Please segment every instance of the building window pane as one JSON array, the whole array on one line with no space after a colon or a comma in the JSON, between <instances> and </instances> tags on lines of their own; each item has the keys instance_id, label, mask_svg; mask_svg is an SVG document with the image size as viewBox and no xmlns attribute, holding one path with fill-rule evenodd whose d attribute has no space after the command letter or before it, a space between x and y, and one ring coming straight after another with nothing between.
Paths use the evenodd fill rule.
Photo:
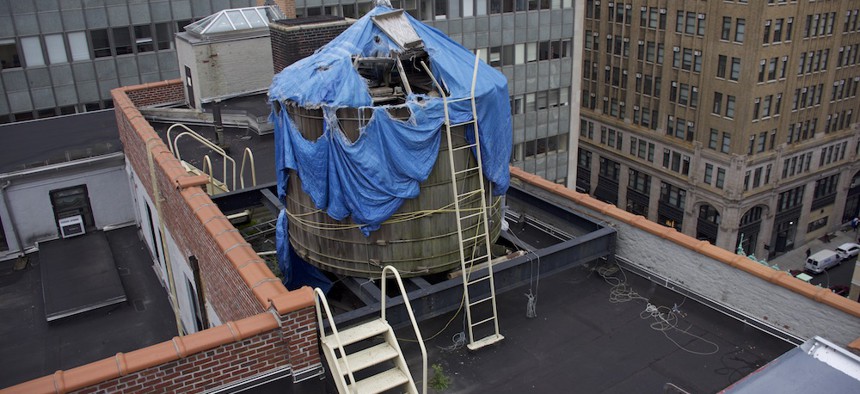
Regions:
<instances>
[{"instance_id":1,"label":"building window pane","mask_svg":"<svg viewBox=\"0 0 860 394\"><path fill-rule=\"evenodd\" d=\"M45 35L45 42L49 58L50 64L64 63L68 62L63 35L61 34Z\"/></svg>"},{"instance_id":2,"label":"building window pane","mask_svg":"<svg viewBox=\"0 0 860 394\"><path fill-rule=\"evenodd\" d=\"M40 37L26 37L21 39L21 44L25 59L26 65L27 67L40 66L44 66L45 64L41 43Z\"/></svg>"},{"instance_id":3,"label":"building window pane","mask_svg":"<svg viewBox=\"0 0 860 394\"><path fill-rule=\"evenodd\" d=\"M0 40L0 69L8 69L21 67L20 58L15 40L11 39L4 40Z\"/></svg>"},{"instance_id":4,"label":"building window pane","mask_svg":"<svg viewBox=\"0 0 860 394\"><path fill-rule=\"evenodd\" d=\"M128 27L123 27L121 28L114 28L113 31L114 47L117 55L129 54L133 53L130 30Z\"/></svg>"},{"instance_id":5,"label":"building window pane","mask_svg":"<svg viewBox=\"0 0 860 394\"><path fill-rule=\"evenodd\" d=\"M90 60L89 46L87 42L86 36L84 32L75 32L68 34L69 47L70 47L72 59L73 61L86 60Z\"/></svg>"},{"instance_id":6,"label":"building window pane","mask_svg":"<svg viewBox=\"0 0 860 394\"><path fill-rule=\"evenodd\" d=\"M94 55L96 58L103 57L107 57L111 56L111 51L107 31L106 29L99 29L90 31L91 40L93 48Z\"/></svg>"},{"instance_id":7,"label":"building window pane","mask_svg":"<svg viewBox=\"0 0 860 394\"><path fill-rule=\"evenodd\" d=\"M150 25L141 25L137 26L134 26L134 34L136 47L138 52L148 52L154 50L153 43L153 39Z\"/></svg>"}]
</instances>

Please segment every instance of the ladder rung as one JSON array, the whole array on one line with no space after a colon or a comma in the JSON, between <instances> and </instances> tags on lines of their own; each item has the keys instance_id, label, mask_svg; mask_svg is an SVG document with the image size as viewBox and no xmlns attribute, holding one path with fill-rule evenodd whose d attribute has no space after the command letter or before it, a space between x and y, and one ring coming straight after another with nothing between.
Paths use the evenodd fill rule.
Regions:
<instances>
[{"instance_id":1,"label":"ladder rung","mask_svg":"<svg viewBox=\"0 0 860 394\"><path fill-rule=\"evenodd\" d=\"M459 220L461 221L465 221L479 216L483 213L482 211L478 211L478 212L464 216L461 216Z\"/></svg>"},{"instance_id":2,"label":"ladder rung","mask_svg":"<svg viewBox=\"0 0 860 394\"><path fill-rule=\"evenodd\" d=\"M487 234L484 232L479 232L478 234L472 237L467 238L463 239L463 243L466 244L470 242L479 240L479 239L484 237Z\"/></svg>"},{"instance_id":3,"label":"ladder rung","mask_svg":"<svg viewBox=\"0 0 860 394\"><path fill-rule=\"evenodd\" d=\"M477 279L468 281L467 284L468 285L472 285L477 284L484 281L489 280L490 276L488 275L486 275L482 277Z\"/></svg>"},{"instance_id":4,"label":"ladder rung","mask_svg":"<svg viewBox=\"0 0 860 394\"><path fill-rule=\"evenodd\" d=\"M452 151L457 151L472 148L476 146L476 144L469 144L465 145L453 148Z\"/></svg>"},{"instance_id":5,"label":"ladder rung","mask_svg":"<svg viewBox=\"0 0 860 394\"><path fill-rule=\"evenodd\" d=\"M472 98L470 95L469 97L465 97L454 99L447 100L447 103L461 102L462 101L471 100Z\"/></svg>"},{"instance_id":6,"label":"ladder rung","mask_svg":"<svg viewBox=\"0 0 860 394\"><path fill-rule=\"evenodd\" d=\"M449 127L458 127L475 123L474 119L469 121L463 122L451 124L449 124Z\"/></svg>"},{"instance_id":7,"label":"ladder rung","mask_svg":"<svg viewBox=\"0 0 860 394\"><path fill-rule=\"evenodd\" d=\"M469 303L470 308L471 307L478 304L491 300L493 297L491 296L489 297L487 297L474 302Z\"/></svg>"},{"instance_id":8,"label":"ladder rung","mask_svg":"<svg viewBox=\"0 0 860 394\"><path fill-rule=\"evenodd\" d=\"M484 323L495 320L496 318L495 316L491 316L491 317L485 319L478 322L472 324L471 326L474 327Z\"/></svg>"},{"instance_id":9,"label":"ladder rung","mask_svg":"<svg viewBox=\"0 0 860 394\"><path fill-rule=\"evenodd\" d=\"M483 192L483 188L456 195L458 199L461 199L484 193Z\"/></svg>"},{"instance_id":10,"label":"ladder rung","mask_svg":"<svg viewBox=\"0 0 860 394\"><path fill-rule=\"evenodd\" d=\"M482 262L489 261L487 255L483 255L476 258L469 260L464 261L465 265L469 265L473 264L477 262Z\"/></svg>"},{"instance_id":11,"label":"ladder rung","mask_svg":"<svg viewBox=\"0 0 860 394\"><path fill-rule=\"evenodd\" d=\"M479 170L479 167L475 166L477 167L472 167L457 171L453 174L458 175ZM483 189L478 189L481 190Z\"/></svg>"}]
</instances>

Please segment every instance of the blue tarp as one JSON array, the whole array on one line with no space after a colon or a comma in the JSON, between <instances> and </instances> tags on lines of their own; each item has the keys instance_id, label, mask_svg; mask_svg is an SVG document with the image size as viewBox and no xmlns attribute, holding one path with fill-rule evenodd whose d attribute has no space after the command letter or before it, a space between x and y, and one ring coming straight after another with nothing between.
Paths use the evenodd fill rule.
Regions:
<instances>
[{"instance_id":1,"label":"blue tarp","mask_svg":"<svg viewBox=\"0 0 860 394\"><path fill-rule=\"evenodd\" d=\"M275 76L269 91L269 99L273 106L272 120L275 126L276 164L279 196L283 202L286 191L288 169L296 170L302 181L302 187L317 207L339 221L348 218L361 226L366 236L399 209L405 199L418 197L420 183L428 177L435 163L442 135L441 128L445 117L442 98L410 94L405 104L412 113L410 120L402 121L390 117L386 107L374 107L373 114L355 142L350 142L339 128L335 110L341 108L360 108L373 106L367 83L353 67L353 56L367 57L401 52L400 48L372 22L371 17L393 10L378 5L339 36L310 56L291 65ZM512 136L507 81L503 74L480 61L475 91L484 175L492 183L494 195L503 195L508 187ZM423 42L435 78L447 88L452 99L470 97L475 55L436 29L425 25L403 13ZM315 142L305 139L285 110L279 110L275 102L322 110L325 119L323 134ZM462 123L472 119L471 103L467 100L449 105L451 123ZM469 127L466 132L467 141L474 142L474 131Z\"/></svg>"},{"instance_id":2,"label":"blue tarp","mask_svg":"<svg viewBox=\"0 0 860 394\"><path fill-rule=\"evenodd\" d=\"M333 283L320 271L300 258L287 241L288 225L288 221L286 213L282 210L279 215L276 230L276 248L278 260L278 266L284 276L283 283L288 290L295 290L303 286L307 285L313 288L320 288L324 293L328 293Z\"/></svg>"}]
</instances>

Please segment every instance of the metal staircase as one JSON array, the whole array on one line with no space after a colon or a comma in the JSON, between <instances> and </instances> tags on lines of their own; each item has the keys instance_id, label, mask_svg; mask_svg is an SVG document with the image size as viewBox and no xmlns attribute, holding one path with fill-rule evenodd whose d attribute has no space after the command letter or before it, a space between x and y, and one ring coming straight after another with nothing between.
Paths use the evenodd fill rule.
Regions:
<instances>
[{"instance_id":1,"label":"metal staircase","mask_svg":"<svg viewBox=\"0 0 860 394\"><path fill-rule=\"evenodd\" d=\"M475 57L470 96L449 100L445 91L433 75L427 65L422 62L423 67L443 99L445 119L444 125L447 137L448 153L455 210L464 293L463 301L465 305L468 327L468 349L475 350L504 339L499 330L492 262L491 247L487 213L487 202L484 187L485 181L483 172L480 139L478 127L475 90L480 55L479 51ZM451 123L449 109L452 103L470 101L472 114L471 120L459 123ZM474 133L474 143L454 147L452 128L471 125ZM467 149L473 150L476 161L466 160L465 168L456 168L455 152ZM461 206L475 202L476 198L481 203L478 212L464 214ZM465 178L477 173L479 181L475 190L462 190L468 183ZM487 274L476 278L472 278L473 268L479 264L487 266ZM489 292L490 296L474 299L470 295L470 289L484 288L483 294ZM482 334L487 333L482 339L475 340L475 328L480 326ZM474 226L474 232L464 230ZM488 329L483 326L491 324L493 329ZM469 247L473 253L467 255ZM458 177L462 177L462 182L458 182Z\"/></svg>"},{"instance_id":2,"label":"metal staircase","mask_svg":"<svg viewBox=\"0 0 860 394\"><path fill-rule=\"evenodd\" d=\"M393 266L387 266L382 270L381 305L381 317L340 331L336 327L325 295L319 288L315 289L316 310L320 329L320 337L321 347L339 393L378 393L397 388L400 392L418 393L415 382L409 370L392 328L386 320L386 281L389 271L394 277L399 287L419 345L422 353L422 394L427 392L427 355L423 340L399 274ZM327 334L323 322L323 309L332 334Z\"/></svg>"}]
</instances>

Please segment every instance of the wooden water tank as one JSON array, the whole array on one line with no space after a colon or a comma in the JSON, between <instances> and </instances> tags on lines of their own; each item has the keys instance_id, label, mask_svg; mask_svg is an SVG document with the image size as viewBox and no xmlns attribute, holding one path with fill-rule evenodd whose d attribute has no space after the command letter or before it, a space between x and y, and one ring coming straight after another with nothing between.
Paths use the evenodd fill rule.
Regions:
<instances>
[{"instance_id":1,"label":"wooden water tank","mask_svg":"<svg viewBox=\"0 0 860 394\"><path fill-rule=\"evenodd\" d=\"M384 265L393 265L406 277L447 271L459 267L460 262L456 218L453 208L450 166L448 156L447 139L443 136L436 162L427 180L421 184L419 197L406 200L399 210L376 231L366 238L351 220L337 221L315 207L311 199L301 188L301 181L296 171L291 170L286 200L290 223L289 239L296 252L306 261L326 271L353 276L373 278L378 277ZM306 139L314 140L322 135L322 112L317 109L307 109L289 105L285 106L293 121ZM352 141L357 140L360 123L370 119L371 110L339 109L337 115L344 133ZM491 242L498 238L501 225L501 197L493 197L488 214ZM469 149L455 151L456 166L461 169L475 164L475 158ZM478 174L458 177L457 185L465 190L473 190L479 181ZM475 198L462 205L460 209L474 214L480 207L480 201ZM462 127L453 129L455 147L465 145L464 131ZM389 112L393 118L406 119L410 116L407 108L392 108ZM464 234L476 234L478 217L465 224ZM470 247L466 249L467 256L478 256L484 252ZM485 185L486 196L492 195L489 186Z\"/></svg>"}]
</instances>

